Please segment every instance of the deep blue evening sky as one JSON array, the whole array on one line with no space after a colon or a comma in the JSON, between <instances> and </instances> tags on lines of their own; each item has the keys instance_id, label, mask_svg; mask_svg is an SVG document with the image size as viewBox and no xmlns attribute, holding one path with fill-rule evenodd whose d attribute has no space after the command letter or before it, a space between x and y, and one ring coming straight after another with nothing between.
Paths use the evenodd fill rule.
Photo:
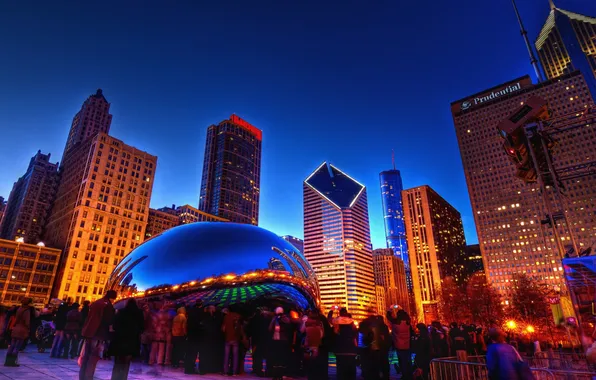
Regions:
<instances>
[{"instance_id":1,"label":"deep blue evening sky","mask_svg":"<svg viewBox=\"0 0 596 380\"><path fill-rule=\"evenodd\" d=\"M450 102L532 71L509 0L407 1L191 1L2 1L0 16L0 195L8 196L13 182L24 172L31 156L40 149L59 161L71 121L86 97L101 87L112 106L113 119L111 134L127 143L158 156L158 166L151 204L154 208L175 203L197 205L206 127L235 113L263 130L261 225L277 233L302 236L302 181L325 159L367 185L373 243L376 248L384 245L378 173L391 167L391 149L395 149L397 163L407 188L427 183L462 213L469 243L477 240L449 106ZM548 0L517 0L533 42L548 13ZM596 16L596 3L592 0L557 0L560 8Z\"/></svg>"}]
</instances>

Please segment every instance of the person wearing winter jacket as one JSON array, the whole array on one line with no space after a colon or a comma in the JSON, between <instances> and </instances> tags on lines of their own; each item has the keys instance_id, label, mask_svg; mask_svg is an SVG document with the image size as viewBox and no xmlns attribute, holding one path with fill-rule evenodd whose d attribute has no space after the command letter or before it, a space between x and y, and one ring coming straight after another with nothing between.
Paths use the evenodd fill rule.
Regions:
<instances>
[{"instance_id":1,"label":"person wearing winter jacket","mask_svg":"<svg viewBox=\"0 0 596 380\"><path fill-rule=\"evenodd\" d=\"M360 323L359 327L359 331L363 338L364 346L362 352L362 369L364 380L373 379L379 379L380 373L382 379L389 380L389 369L388 352L391 345L391 340L387 326L384 321L382 316L377 315L376 310L372 308L368 310L369 316Z\"/></svg>"},{"instance_id":2,"label":"person wearing winter jacket","mask_svg":"<svg viewBox=\"0 0 596 380\"><path fill-rule=\"evenodd\" d=\"M357 343L357 330L354 321L351 317L346 309L342 308L339 312L339 317L332 319L333 330L335 334L334 351L336 356L337 374L338 379L352 380L356 380L356 365Z\"/></svg>"},{"instance_id":3,"label":"person wearing winter jacket","mask_svg":"<svg viewBox=\"0 0 596 380\"><path fill-rule=\"evenodd\" d=\"M114 321L113 327L114 333L108 349L108 354L114 357L114 365L112 373L112 380L127 380L132 359L139 356L141 346L140 339L144 326L144 319L142 310L139 308L134 298L130 298L127 302L125 307L117 312Z\"/></svg>"},{"instance_id":4,"label":"person wearing winter jacket","mask_svg":"<svg viewBox=\"0 0 596 380\"><path fill-rule=\"evenodd\" d=\"M25 341L29 337L31 320L32 298L24 298L21 302L22 306L17 309L15 319L11 331L11 341L10 346L7 351L4 366L15 367L20 366L17 364L18 354Z\"/></svg>"},{"instance_id":5,"label":"person wearing winter jacket","mask_svg":"<svg viewBox=\"0 0 596 380\"><path fill-rule=\"evenodd\" d=\"M152 313L152 323L153 333L149 364L150 365L156 364L163 365L165 359L167 339L171 331L171 322L170 316L167 310L167 307L164 302L161 306L159 311Z\"/></svg>"},{"instance_id":6,"label":"person wearing winter jacket","mask_svg":"<svg viewBox=\"0 0 596 380\"><path fill-rule=\"evenodd\" d=\"M55 330L56 330L51 350L50 357L57 358L61 356L65 338L64 331L65 326L67 321L67 314L70 310L72 301L69 297L65 302L61 303L56 313L54 320Z\"/></svg>"},{"instance_id":7,"label":"person wearing winter jacket","mask_svg":"<svg viewBox=\"0 0 596 380\"><path fill-rule=\"evenodd\" d=\"M109 339L109 331L113 321L115 311L112 302L117 298L117 292L113 290L109 290L104 297L94 302L90 306L88 316L82 330L81 335L85 340L82 349L80 363L79 380L91 380L93 379L97 363L106 343Z\"/></svg>"},{"instance_id":8,"label":"person wearing winter jacket","mask_svg":"<svg viewBox=\"0 0 596 380\"><path fill-rule=\"evenodd\" d=\"M402 374L402 379L407 380L412 379L413 369L411 359L411 340L413 331L410 322L410 318L406 311L402 309L399 309L394 317L390 314L387 316L391 325L393 345L396 350L400 369Z\"/></svg>"},{"instance_id":9,"label":"person wearing winter jacket","mask_svg":"<svg viewBox=\"0 0 596 380\"><path fill-rule=\"evenodd\" d=\"M72 304L71 309L66 316L66 323L64 329L64 349L63 358L68 358L69 354L71 359L72 359L78 356L78 347L81 330L82 326L81 321L81 314L79 310L79 304L75 302Z\"/></svg>"},{"instance_id":10,"label":"person wearing winter jacket","mask_svg":"<svg viewBox=\"0 0 596 380\"><path fill-rule=\"evenodd\" d=\"M324 327L319 317L319 313L315 311L312 311L303 317L300 332L305 335L304 343L305 363L308 380L326 379L329 375L324 371L324 367L320 364L324 360L328 360L328 358L323 357L320 352L320 347L322 346L324 334Z\"/></svg>"},{"instance_id":11,"label":"person wearing winter jacket","mask_svg":"<svg viewBox=\"0 0 596 380\"><path fill-rule=\"evenodd\" d=\"M285 315L282 306L275 309L275 316L270 323L269 330L272 335L270 356L269 354L268 363L271 367L270 370L273 380L282 380L290 359L291 331L291 322L289 317Z\"/></svg>"},{"instance_id":12,"label":"person wearing winter jacket","mask_svg":"<svg viewBox=\"0 0 596 380\"><path fill-rule=\"evenodd\" d=\"M183 306L177 309L177 314L174 318L172 322L172 367L177 368L179 367L179 362L183 359L184 355L185 346L184 345L186 339L187 331L187 323L186 310Z\"/></svg>"}]
</instances>

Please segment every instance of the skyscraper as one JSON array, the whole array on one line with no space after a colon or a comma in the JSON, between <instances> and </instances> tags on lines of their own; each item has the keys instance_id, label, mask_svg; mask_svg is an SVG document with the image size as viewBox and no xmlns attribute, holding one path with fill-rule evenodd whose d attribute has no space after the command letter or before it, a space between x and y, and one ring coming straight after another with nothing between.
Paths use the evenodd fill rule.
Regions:
<instances>
[{"instance_id":1,"label":"skyscraper","mask_svg":"<svg viewBox=\"0 0 596 380\"><path fill-rule=\"evenodd\" d=\"M373 267L376 286L384 289L384 304L380 307L385 311L394 305L399 305L409 313L410 309L409 293L406 284L406 275L404 263L401 258L395 255L393 249L388 248L384 249L377 249L373 250ZM380 314L385 316L385 313Z\"/></svg>"},{"instance_id":2,"label":"skyscraper","mask_svg":"<svg viewBox=\"0 0 596 380\"><path fill-rule=\"evenodd\" d=\"M441 281L450 276L457 282L461 282L462 278L461 268L458 264L465 254L466 242L460 213L432 189L426 185L402 191L408 243L410 255L417 318L428 323L439 319L438 305L441 295Z\"/></svg>"},{"instance_id":3,"label":"skyscraper","mask_svg":"<svg viewBox=\"0 0 596 380\"><path fill-rule=\"evenodd\" d=\"M383 213L387 247L393 250L394 254L402 260L405 266L406 276L406 283L410 294L413 290L410 263L408 252L407 242L403 212L402 195L403 186L400 171L395 169L395 162L392 170L384 171L380 173L381 198L382 199Z\"/></svg>"},{"instance_id":4,"label":"skyscraper","mask_svg":"<svg viewBox=\"0 0 596 380\"><path fill-rule=\"evenodd\" d=\"M322 307L326 312L334 306L346 307L358 321L367 315L367 308L376 309L375 290L366 187L334 166L324 162L303 182L304 206L304 254L316 273L319 285Z\"/></svg>"},{"instance_id":5,"label":"skyscraper","mask_svg":"<svg viewBox=\"0 0 596 380\"><path fill-rule=\"evenodd\" d=\"M58 173L58 163L50 163L50 154L43 154L39 150L31 159L25 174L14 183L0 228L0 238L12 240L19 237L23 237L25 243L36 244L41 241L43 231L47 222L48 214L56 193L59 178Z\"/></svg>"},{"instance_id":6,"label":"skyscraper","mask_svg":"<svg viewBox=\"0 0 596 380\"><path fill-rule=\"evenodd\" d=\"M6 201L4 198L5 197L0 196L0 225L1 225L3 217L6 207L7 202Z\"/></svg>"},{"instance_id":7,"label":"skyscraper","mask_svg":"<svg viewBox=\"0 0 596 380\"><path fill-rule=\"evenodd\" d=\"M199 206L200 210L226 219L232 222L258 225L260 185L261 149L262 131L235 115L231 115L230 119L222 121L217 125L212 125L208 128L207 133Z\"/></svg>"},{"instance_id":8,"label":"skyscraper","mask_svg":"<svg viewBox=\"0 0 596 380\"><path fill-rule=\"evenodd\" d=\"M563 268L552 228L541 223L546 213L538 184L526 184L516 177L516 169L503 148L503 140L498 136L496 128L500 121L510 117L511 113L532 96L539 96L546 99L553 117L568 116L572 119L594 104L583 75L577 71L534 85L528 76L521 77L451 103L451 108L481 251L488 280L501 294L505 303L509 303L514 289L513 278L515 274L523 273L556 289L564 288ZM596 240L596 222L593 215L596 193L596 175L561 181L566 193L564 209L569 220L579 247L584 249L593 245ZM583 120L574 131L557 133L553 136L556 142L552 152L552 158L555 168L569 173L578 173L581 167L592 165L596 156L596 130L593 123ZM559 226L564 245L568 248L572 245L568 232Z\"/></svg>"},{"instance_id":9,"label":"skyscraper","mask_svg":"<svg viewBox=\"0 0 596 380\"><path fill-rule=\"evenodd\" d=\"M61 180L48 225L46 234L47 244L63 250L53 295L60 298L71 297L78 302L97 299L103 296L107 279L114 268L130 251L143 242L149 213L149 206L156 166L157 158L126 144L102 132L75 145L69 150L61 166Z\"/></svg>"},{"instance_id":10,"label":"skyscraper","mask_svg":"<svg viewBox=\"0 0 596 380\"><path fill-rule=\"evenodd\" d=\"M101 132L108 134L109 132L112 119L112 115L109 112L110 105L105 98L101 89L98 89L95 94L89 96L82 106L79 112L74 116L69 133L62 158L63 163L66 159L67 152L71 150L76 145L81 143L87 139L96 135Z\"/></svg>"},{"instance_id":11,"label":"skyscraper","mask_svg":"<svg viewBox=\"0 0 596 380\"><path fill-rule=\"evenodd\" d=\"M578 70L582 72L593 97L596 97L596 18L571 12L557 8L551 1L551 11L536 40L535 45L538 52L539 58L548 79L553 79L565 74Z\"/></svg>"}]
</instances>

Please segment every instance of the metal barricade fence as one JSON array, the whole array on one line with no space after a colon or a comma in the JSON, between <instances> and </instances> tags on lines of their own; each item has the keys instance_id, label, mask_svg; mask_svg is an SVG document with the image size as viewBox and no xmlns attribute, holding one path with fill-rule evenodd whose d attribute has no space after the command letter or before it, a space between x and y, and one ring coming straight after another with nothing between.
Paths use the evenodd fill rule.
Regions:
<instances>
[{"instance_id":1,"label":"metal barricade fence","mask_svg":"<svg viewBox=\"0 0 596 380\"><path fill-rule=\"evenodd\" d=\"M486 365L487 364L475 362L464 362L453 360L451 358L432 359L430 371L431 375L430 378L434 380L488 380L488 371ZM531 368L532 372L536 380L557 380L560 378L555 376L550 370L542 368ZM479 359L479 357L474 358Z\"/></svg>"}]
</instances>

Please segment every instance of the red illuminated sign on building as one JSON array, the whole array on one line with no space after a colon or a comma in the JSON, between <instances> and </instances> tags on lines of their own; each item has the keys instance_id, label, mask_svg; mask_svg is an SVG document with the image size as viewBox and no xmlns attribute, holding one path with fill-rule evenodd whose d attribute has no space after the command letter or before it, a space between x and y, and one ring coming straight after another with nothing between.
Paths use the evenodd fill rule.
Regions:
<instances>
[{"instance_id":1,"label":"red illuminated sign on building","mask_svg":"<svg viewBox=\"0 0 596 380\"><path fill-rule=\"evenodd\" d=\"M262 139L262 131L236 115L232 114L230 118L230 121L244 128L255 135L258 140L261 141Z\"/></svg>"}]
</instances>

